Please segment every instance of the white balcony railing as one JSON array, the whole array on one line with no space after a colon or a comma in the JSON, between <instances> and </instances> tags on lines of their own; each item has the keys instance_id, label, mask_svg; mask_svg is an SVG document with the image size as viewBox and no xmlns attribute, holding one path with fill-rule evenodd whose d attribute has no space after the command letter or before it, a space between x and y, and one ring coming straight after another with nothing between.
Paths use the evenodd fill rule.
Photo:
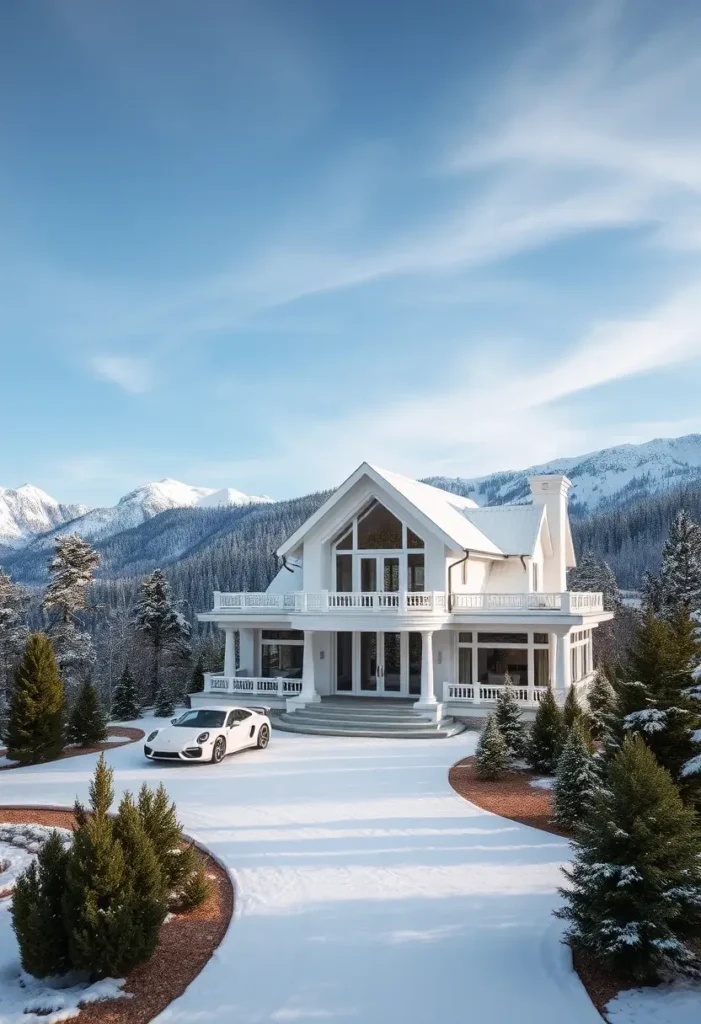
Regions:
<instances>
[{"instance_id":1,"label":"white balcony railing","mask_svg":"<svg viewBox=\"0 0 701 1024\"><path fill-rule=\"evenodd\" d=\"M498 685L470 684L465 684L445 682L443 688L443 701L452 703L475 704L487 704L496 703L502 687ZM524 706L533 706L538 704L546 690L546 687L531 687L518 685L514 687L518 703Z\"/></svg>"},{"instance_id":2,"label":"white balcony railing","mask_svg":"<svg viewBox=\"0 0 701 1024\"><path fill-rule=\"evenodd\" d=\"M441 591L411 592L336 592L330 591L275 594L250 592L228 593L215 591L214 596L214 610L245 614L276 615L341 613L355 614L373 612L401 614L414 613L428 613L441 614L448 612L458 616L468 616L494 613L505 614L552 612L565 615L603 612L603 597L601 593L577 592L549 593L457 593L449 595Z\"/></svg>"},{"instance_id":3,"label":"white balcony railing","mask_svg":"<svg viewBox=\"0 0 701 1024\"><path fill-rule=\"evenodd\" d=\"M206 673L205 678L205 692L218 695L227 694L243 696L268 696L291 697L300 692L302 688L302 683L301 679L249 677L240 676L230 677L215 673Z\"/></svg>"}]
</instances>

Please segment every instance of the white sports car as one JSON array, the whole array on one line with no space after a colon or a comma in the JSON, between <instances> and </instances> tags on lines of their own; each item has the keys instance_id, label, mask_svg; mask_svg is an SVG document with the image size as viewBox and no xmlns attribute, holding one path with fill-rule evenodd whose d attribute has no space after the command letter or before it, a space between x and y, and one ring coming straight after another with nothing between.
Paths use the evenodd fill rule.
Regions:
<instances>
[{"instance_id":1,"label":"white sports car","mask_svg":"<svg viewBox=\"0 0 701 1024\"><path fill-rule=\"evenodd\" d=\"M200 707L186 711L180 718L173 719L170 725L156 729L148 734L144 747L145 756L152 760L209 761L216 764L220 763L226 755L249 747L266 748L269 742L271 727L266 707L250 708L217 705L210 707Z\"/></svg>"}]
</instances>

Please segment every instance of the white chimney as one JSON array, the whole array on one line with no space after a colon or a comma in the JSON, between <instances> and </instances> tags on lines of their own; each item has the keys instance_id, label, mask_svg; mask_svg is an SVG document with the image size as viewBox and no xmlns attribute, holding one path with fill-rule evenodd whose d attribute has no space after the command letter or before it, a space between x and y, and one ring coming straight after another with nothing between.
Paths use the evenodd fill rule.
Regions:
<instances>
[{"instance_id":1,"label":"white chimney","mask_svg":"<svg viewBox=\"0 0 701 1024\"><path fill-rule=\"evenodd\" d=\"M564 475L552 474L529 477L529 483L535 504L545 505L549 530L553 547L553 558L545 558L543 586L547 592L564 592L567 588L566 574L567 568L568 510L568 493L573 483Z\"/></svg>"}]
</instances>

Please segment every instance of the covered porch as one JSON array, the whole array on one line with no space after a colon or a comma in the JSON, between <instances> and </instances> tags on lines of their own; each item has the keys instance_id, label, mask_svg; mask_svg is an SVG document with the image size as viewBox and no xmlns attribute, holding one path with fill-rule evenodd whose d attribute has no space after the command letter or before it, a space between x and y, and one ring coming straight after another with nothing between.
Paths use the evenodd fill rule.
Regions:
<instances>
[{"instance_id":1,"label":"covered porch","mask_svg":"<svg viewBox=\"0 0 701 1024\"><path fill-rule=\"evenodd\" d=\"M281 630L225 627L226 639L224 672L205 675L205 692L196 698L247 701L289 710L319 703L323 697L340 696L401 701L430 717L448 714L460 717L479 717L493 708L508 672L523 710L534 712L547 686L551 685L559 701L563 701L571 684L585 690L593 670L591 643L592 629L529 627L489 627L480 623L478 628L331 631L311 630Z\"/></svg>"}]
</instances>

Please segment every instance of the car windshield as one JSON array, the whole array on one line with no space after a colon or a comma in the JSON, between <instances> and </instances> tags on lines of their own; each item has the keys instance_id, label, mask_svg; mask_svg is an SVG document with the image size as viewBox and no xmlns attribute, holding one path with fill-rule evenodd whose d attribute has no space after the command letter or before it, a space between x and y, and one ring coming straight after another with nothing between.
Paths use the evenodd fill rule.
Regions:
<instances>
[{"instance_id":1,"label":"car windshield","mask_svg":"<svg viewBox=\"0 0 701 1024\"><path fill-rule=\"evenodd\" d=\"M215 728L223 725L225 718L225 712L216 710L199 709L186 712L173 724L178 727L201 728Z\"/></svg>"}]
</instances>

